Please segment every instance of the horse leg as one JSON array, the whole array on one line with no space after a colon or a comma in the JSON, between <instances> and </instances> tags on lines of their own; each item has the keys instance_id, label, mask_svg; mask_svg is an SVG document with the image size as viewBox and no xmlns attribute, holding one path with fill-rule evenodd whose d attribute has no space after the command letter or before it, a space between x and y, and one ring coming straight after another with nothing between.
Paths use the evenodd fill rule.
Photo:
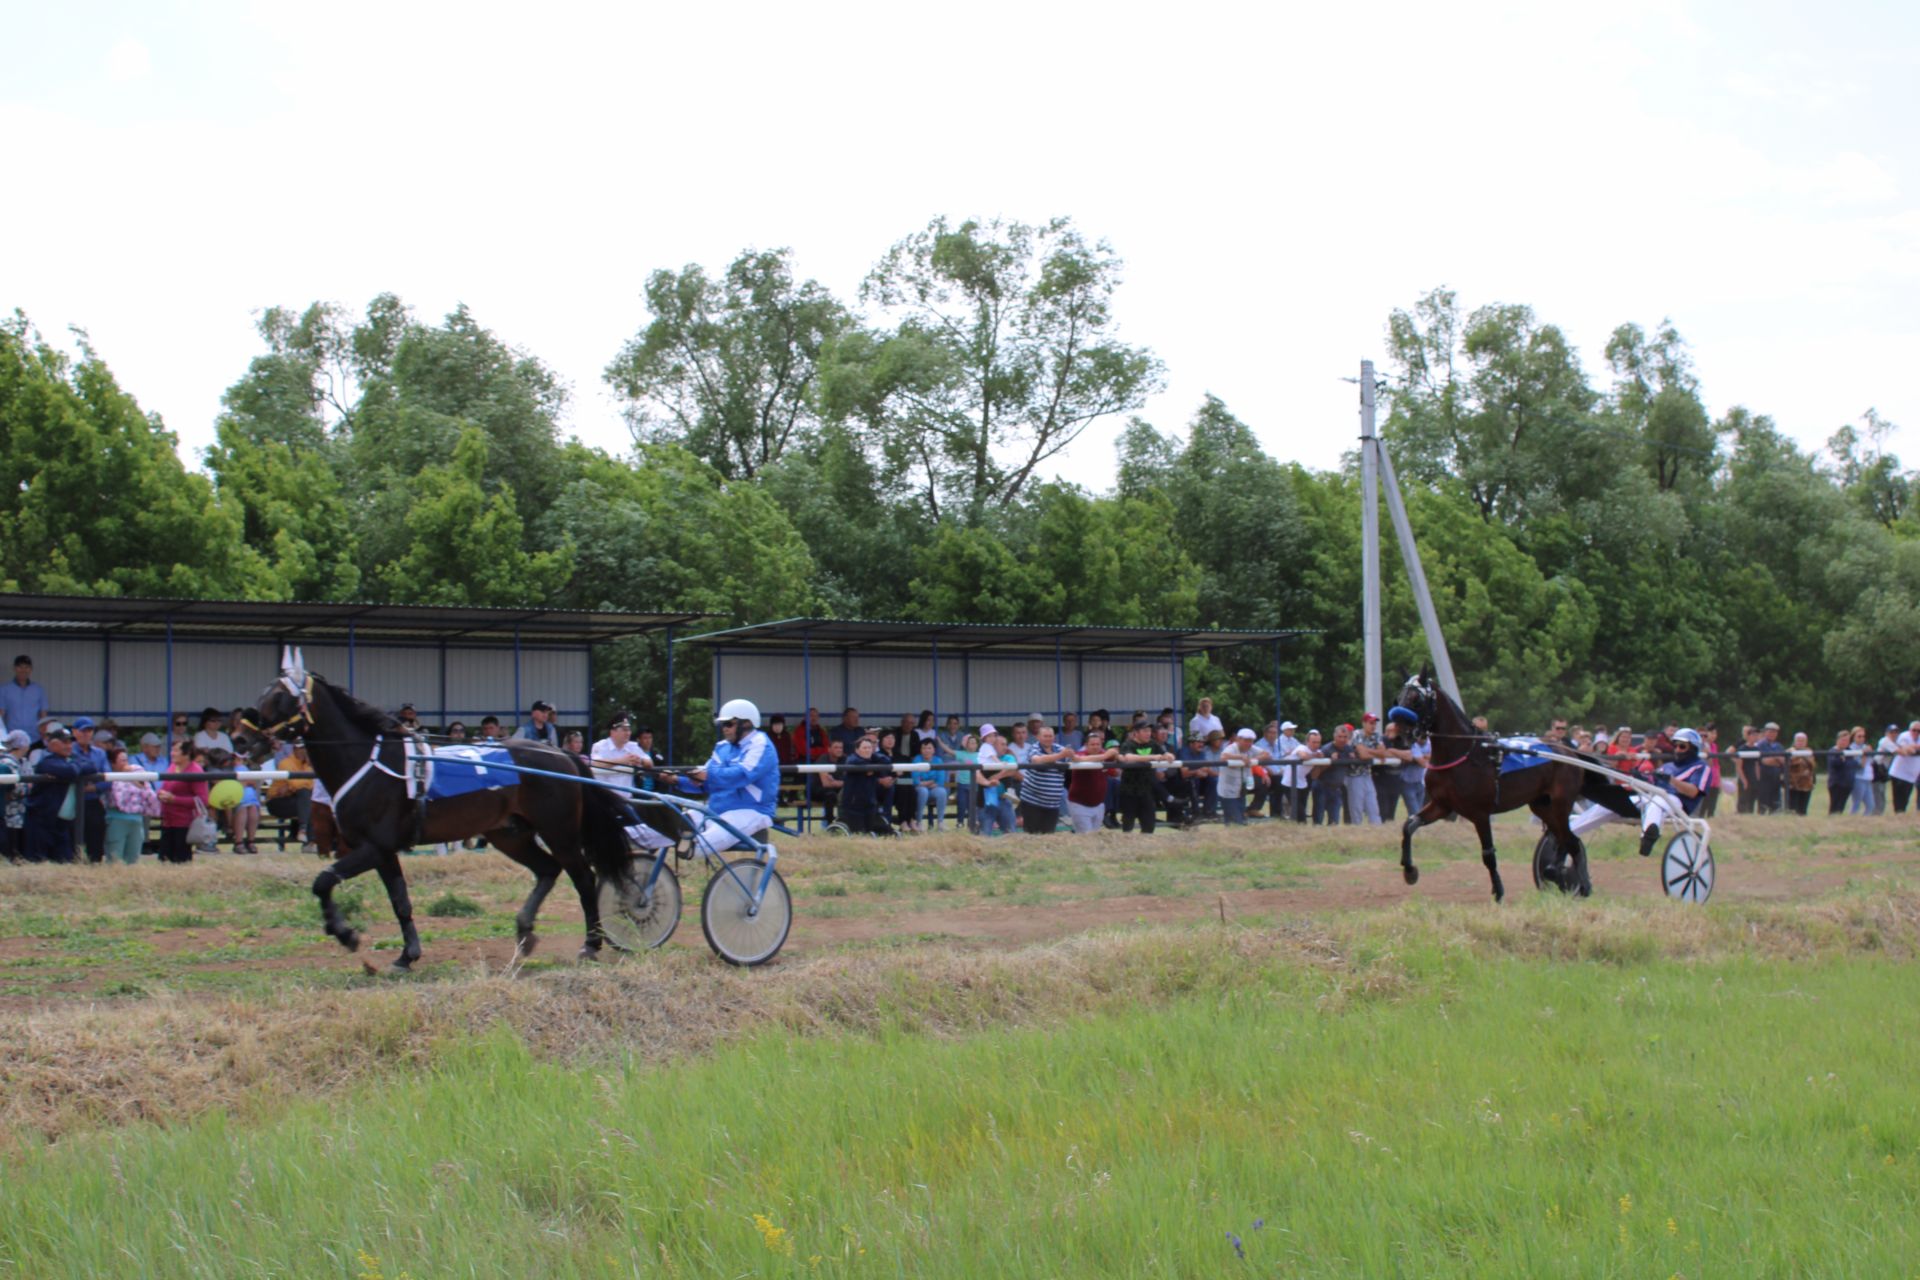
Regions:
<instances>
[{"instance_id":1,"label":"horse leg","mask_svg":"<svg viewBox=\"0 0 1920 1280\"><path fill-rule=\"evenodd\" d=\"M1401 862L1405 884L1410 885L1418 884L1419 872L1412 859L1412 837L1418 829L1440 819L1445 811L1437 801L1431 800L1419 812L1410 814L1402 826Z\"/></svg>"},{"instance_id":2,"label":"horse leg","mask_svg":"<svg viewBox=\"0 0 1920 1280\"><path fill-rule=\"evenodd\" d=\"M597 961L605 938L600 922L598 880L594 869L581 858L576 858L566 864L566 871L579 895L586 924L586 936L577 958L582 961Z\"/></svg>"},{"instance_id":3,"label":"horse leg","mask_svg":"<svg viewBox=\"0 0 1920 1280\"><path fill-rule=\"evenodd\" d=\"M556 883L561 871L561 865L537 845L530 834L516 827L509 827L487 833L487 838L493 847L530 870L535 878L534 887L515 916L516 936L516 954L521 957L531 954L539 942L536 930L538 913Z\"/></svg>"},{"instance_id":4,"label":"horse leg","mask_svg":"<svg viewBox=\"0 0 1920 1280\"><path fill-rule=\"evenodd\" d=\"M333 898L333 891L339 884L373 868L381 858L381 850L369 843L362 843L346 855L332 863L317 876L311 890L319 900L322 910L324 932L350 951L358 950L359 942L358 932L346 924Z\"/></svg>"},{"instance_id":5,"label":"horse leg","mask_svg":"<svg viewBox=\"0 0 1920 1280\"><path fill-rule=\"evenodd\" d=\"M1483 814L1473 816L1472 821L1482 845L1482 861L1490 876L1492 893L1495 901L1500 903L1504 898L1504 887L1499 872L1489 816Z\"/></svg>"},{"instance_id":6,"label":"horse leg","mask_svg":"<svg viewBox=\"0 0 1920 1280\"><path fill-rule=\"evenodd\" d=\"M413 920L409 890L396 853L386 853L379 859L377 870L388 894L391 905L402 932L403 946L401 954L390 967L394 972L407 973L422 956L422 946Z\"/></svg>"}]
</instances>

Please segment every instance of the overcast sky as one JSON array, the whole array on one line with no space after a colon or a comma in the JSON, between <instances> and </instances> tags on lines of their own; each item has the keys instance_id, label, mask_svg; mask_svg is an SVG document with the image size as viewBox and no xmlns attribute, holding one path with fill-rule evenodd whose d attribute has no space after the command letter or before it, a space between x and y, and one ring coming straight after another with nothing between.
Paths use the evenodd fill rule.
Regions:
<instances>
[{"instance_id":1,"label":"overcast sky","mask_svg":"<svg viewBox=\"0 0 1920 1280\"><path fill-rule=\"evenodd\" d=\"M1692 345L1711 410L1746 403L1811 447L1872 405L1903 427L1894 446L1920 464L1920 5L1735 3L1287 6L416 4L51 4L0 0L0 135L9 139L8 191L0 206L0 308L20 307L51 337L80 324L141 404L162 414L196 463L226 388L256 352L259 308L398 293L426 319L466 301L482 323L557 370L573 387L568 430L608 448L627 438L599 372L644 318L639 292L648 271L696 262L718 269L744 247L792 247L798 268L849 299L883 249L938 214L1038 220L1065 213L1127 262L1118 308L1124 335L1165 358L1170 385L1145 411L1162 428L1182 425L1205 393L1220 395L1280 457L1329 467L1354 436L1357 361L1382 357L1387 313L1442 284L1466 303L1524 302L1568 332L1600 382L1601 349L1614 324L1672 319ZM1116 421L1090 431L1063 470L1095 488L1110 483Z\"/></svg>"}]
</instances>

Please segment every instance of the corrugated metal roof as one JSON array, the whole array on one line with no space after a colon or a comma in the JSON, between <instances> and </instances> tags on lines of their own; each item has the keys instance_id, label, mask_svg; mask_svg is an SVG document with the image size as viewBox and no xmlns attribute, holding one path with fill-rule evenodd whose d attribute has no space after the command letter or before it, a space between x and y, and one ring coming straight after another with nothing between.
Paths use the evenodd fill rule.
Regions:
<instances>
[{"instance_id":1,"label":"corrugated metal roof","mask_svg":"<svg viewBox=\"0 0 1920 1280\"><path fill-rule=\"evenodd\" d=\"M683 642L722 645L729 649L793 649L804 643L824 649L926 653L937 644L943 654L987 650L1053 655L1104 653L1166 657L1174 653L1191 653L1263 643L1319 632L1298 629L1240 630L1185 628L1170 629L1065 624L1041 625L795 618L706 633L686 638Z\"/></svg>"},{"instance_id":2,"label":"corrugated metal roof","mask_svg":"<svg viewBox=\"0 0 1920 1280\"><path fill-rule=\"evenodd\" d=\"M15 594L0 593L0 630L34 629L54 634L159 635L171 628L175 636L209 636L234 639L259 638L293 641L344 640L350 633L364 639L460 640L472 643L512 643L516 633L527 642L592 644L677 626L709 623L717 615L693 612L643 612L429 606L362 602L301 603Z\"/></svg>"}]
</instances>

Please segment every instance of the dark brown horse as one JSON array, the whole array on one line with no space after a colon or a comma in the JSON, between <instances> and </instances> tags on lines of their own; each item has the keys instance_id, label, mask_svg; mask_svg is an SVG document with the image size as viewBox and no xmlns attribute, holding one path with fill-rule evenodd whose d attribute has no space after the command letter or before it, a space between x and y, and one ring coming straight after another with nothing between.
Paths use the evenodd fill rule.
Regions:
<instances>
[{"instance_id":1,"label":"dark brown horse","mask_svg":"<svg viewBox=\"0 0 1920 1280\"><path fill-rule=\"evenodd\" d=\"M406 793L405 733L392 717L305 672L297 650L287 651L282 677L264 691L246 728L248 739L303 738L314 770L332 795L334 817L348 852L320 873L312 887L321 907L325 932L351 951L359 948L359 933L346 923L332 897L336 885L372 869L380 874L403 935L403 948L392 968L407 972L422 954L398 852L415 844L451 842L483 834L490 845L534 872L535 886L515 918L520 953L533 949L536 912L563 871L574 882L586 918L587 936L579 956L594 959L601 945L596 874L619 880L630 874L631 857L622 828L627 822L617 798L591 783L522 774L514 785L436 800L424 810ZM586 766L567 753L520 739L501 744L516 764L554 774L589 777Z\"/></svg>"},{"instance_id":2,"label":"dark brown horse","mask_svg":"<svg viewBox=\"0 0 1920 1280\"><path fill-rule=\"evenodd\" d=\"M1575 765L1546 761L1505 773L1499 771L1504 750L1490 733L1475 728L1460 706L1424 673L1407 680L1395 708L1405 708L1428 735L1433 750L1426 771L1427 804L1402 826L1401 863L1406 884L1416 884L1419 874L1411 855L1412 836L1419 828L1456 814L1467 819L1477 832L1495 901L1504 897L1490 822L1492 814L1528 807L1553 837L1559 854L1537 868L1542 879L1583 896L1591 890L1584 847L1567 824L1576 800L1585 797L1637 822L1639 813L1627 788ZM1537 752L1593 760L1567 748L1540 744Z\"/></svg>"}]
</instances>

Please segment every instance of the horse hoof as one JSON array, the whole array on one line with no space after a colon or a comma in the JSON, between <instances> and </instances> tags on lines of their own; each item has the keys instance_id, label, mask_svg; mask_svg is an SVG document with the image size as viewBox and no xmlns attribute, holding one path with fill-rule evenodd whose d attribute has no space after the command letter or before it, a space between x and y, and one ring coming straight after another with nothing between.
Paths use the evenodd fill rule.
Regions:
<instances>
[{"instance_id":1,"label":"horse hoof","mask_svg":"<svg viewBox=\"0 0 1920 1280\"><path fill-rule=\"evenodd\" d=\"M539 938L536 933L530 931L519 936L516 945L516 954L522 958L530 955L538 946Z\"/></svg>"},{"instance_id":2,"label":"horse hoof","mask_svg":"<svg viewBox=\"0 0 1920 1280\"><path fill-rule=\"evenodd\" d=\"M334 935L342 947L350 952L358 951L360 943L360 939L356 930L349 928L344 928Z\"/></svg>"},{"instance_id":3,"label":"horse hoof","mask_svg":"<svg viewBox=\"0 0 1920 1280\"><path fill-rule=\"evenodd\" d=\"M576 958L578 962L583 963L597 962L600 958L598 949L590 946L582 946L577 953Z\"/></svg>"},{"instance_id":4,"label":"horse hoof","mask_svg":"<svg viewBox=\"0 0 1920 1280\"><path fill-rule=\"evenodd\" d=\"M390 974L403 975L411 973L415 958L402 955L391 964L389 970Z\"/></svg>"},{"instance_id":5,"label":"horse hoof","mask_svg":"<svg viewBox=\"0 0 1920 1280\"><path fill-rule=\"evenodd\" d=\"M1493 898L1497 905L1504 901L1504 888L1496 888L1493 892Z\"/></svg>"},{"instance_id":6,"label":"horse hoof","mask_svg":"<svg viewBox=\"0 0 1920 1280\"><path fill-rule=\"evenodd\" d=\"M1403 876L1404 880L1407 885L1414 885L1418 883L1420 873L1417 867L1412 865L1403 866Z\"/></svg>"}]
</instances>

